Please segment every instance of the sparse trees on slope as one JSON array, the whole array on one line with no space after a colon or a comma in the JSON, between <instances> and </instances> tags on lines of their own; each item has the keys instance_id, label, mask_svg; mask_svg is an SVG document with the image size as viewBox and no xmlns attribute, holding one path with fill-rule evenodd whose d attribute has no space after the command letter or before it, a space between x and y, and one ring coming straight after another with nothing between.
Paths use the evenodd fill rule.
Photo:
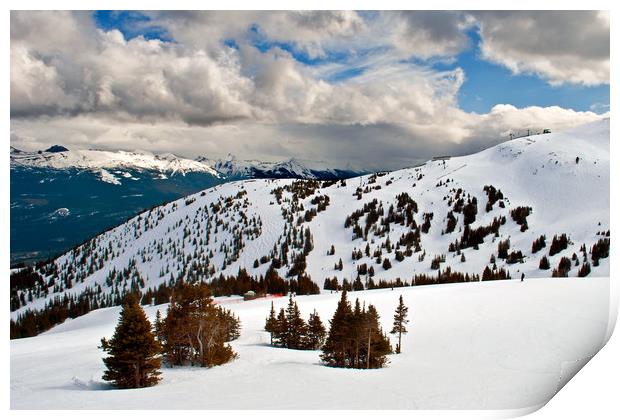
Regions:
<instances>
[{"instance_id":1,"label":"sparse trees on slope","mask_svg":"<svg viewBox=\"0 0 620 420\"><path fill-rule=\"evenodd\" d=\"M160 364L159 353L161 349L152 332L152 327L134 295L129 295L121 311L120 318L113 336L109 341L103 338L101 348L110 355L103 359L107 370L104 372L103 379L111 382L118 388L140 388L152 386L160 382L159 373Z\"/></svg>"},{"instance_id":2,"label":"sparse trees on slope","mask_svg":"<svg viewBox=\"0 0 620 420\"><path fill-rule=\"evenodd\" d=\"M396 309L394 316L394 320L393 327L390 334L398 334L398 343L396 347L396 354L400 353L402 349L401 344L401 335L407 333L406 324L410 321L407 319L408 307L404 305L403 298L401 294L399 298L399 303Z\"/></svg>"}]
</instances>

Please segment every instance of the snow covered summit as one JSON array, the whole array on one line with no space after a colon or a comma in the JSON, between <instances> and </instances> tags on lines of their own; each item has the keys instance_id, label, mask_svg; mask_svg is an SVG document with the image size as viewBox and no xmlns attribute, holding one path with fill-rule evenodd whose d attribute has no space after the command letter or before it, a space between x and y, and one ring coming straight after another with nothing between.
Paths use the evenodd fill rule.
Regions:
<instances>
[{"instance_id":1,"label":"snow covered summit","mask_svg":"<svg viewBox=\"0 0 620 420\"><path fill-rule=\"evenodd\" d=\"M222 159L210 159L201 155L195 160L205 163L211 166L224 176L232 178L288 178L321 179L320 180L349 178L355 176L360 175L365 172L351 169L341 169L335 168L325 162L304 160L293 158L280 162L268 162L257 160L243 160L237 159L234 155L228 154L226 158Z\"/></svg>"},{"instance_id":2,"label":"snow covered summit","mask_svg":"<svg viewBox=\"0 0 620 420\"><path fill-rule=\"evenodd\" d=\"M156 154L142 151L138 152L93 150L69 150L62 146L56 145L44 151L34 152L17 151L17 149L11 148L11 167L18 166L57 169L68 169L73 168L93 170L127 169L150 170L165 173L176 173L201 172L208 173L214 176L218 176L217 172L207 164L190 159L181 158L171 154Z\"/></svg>"}]
</instances>

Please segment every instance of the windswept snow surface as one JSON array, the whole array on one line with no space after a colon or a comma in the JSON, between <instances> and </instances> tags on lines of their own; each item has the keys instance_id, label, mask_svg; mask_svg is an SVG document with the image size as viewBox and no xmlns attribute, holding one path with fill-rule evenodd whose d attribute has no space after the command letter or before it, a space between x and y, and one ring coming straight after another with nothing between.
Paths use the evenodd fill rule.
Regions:
<instances>
[{"instance_id":1,"label":"windswept snow surface","mask_svg":"<svg viewBox=\"0 0 620 420\"><path fill-rule=\"evenodd\" d=\"M603 345L608 335L610 283L608 278L556 278L501 281L377 290L349 293L350 300L359 299L377 306L384 329L389 329L399 294L410 308L409 333L403 336L403 354L389 356L390 364L384 369L366 371L329 368L319 364L319 351L298 351L269 347L269 334L262 330L272 301L277 309L286 305L286 298L268 298L245 302L240 299L223 298L222 303L241 317L242 336L231 343L240 358L228 364L210 369L192 368L163 369L162 382L153 388L115 391L102 381L102 351L97 348L101 337L111 337L117 320L120 308L102 309L63 324L37 337L11 341L11 409L420 409L533 409L547 402ZM339 297L338 293L297 297L304 318L315 308L325 323L331 318ZM144 307L152 321L157 309L166 312L164 306Z\"/></svg>"}]
</instances>

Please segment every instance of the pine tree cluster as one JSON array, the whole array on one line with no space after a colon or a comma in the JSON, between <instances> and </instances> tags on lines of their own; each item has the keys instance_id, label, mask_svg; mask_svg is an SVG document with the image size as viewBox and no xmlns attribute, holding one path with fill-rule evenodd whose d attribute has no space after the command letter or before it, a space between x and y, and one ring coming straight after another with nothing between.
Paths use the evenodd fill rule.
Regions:
<instances>
[{"instance_id":1,"label":"pine tree cluster","mask_svg":"<svg viewBox=\"0 0 620 420\"><path fill-rule=\"evenodd\" d=\"M393 352L388 338L383 332L379 323L379 316L374 306L369 304L368 308L362 308L358 299L353 310L347 298L347 292L343 291L336 310L330 323L330 329L325 343L322 349L321 360L328 366L335 367L364 369L384 367L388 361L387 356Z\"/></svg>"},{"instance_id":2,"label":"pine tree cluster","mask_svg":"<svg viewBox=\"0 0 620 420\"><path fill-rule=\"evenodd\" d=\"M312 312L307 323L303 319L297 304L291 294L286 310L282 308L277 316L272 302L270 316L266 319L265 330L270 333L270 337L271 345L290 349L307 350L316 350L320 348L324 342L326 331L316 310Z\"/></svg>"}]
</instances>

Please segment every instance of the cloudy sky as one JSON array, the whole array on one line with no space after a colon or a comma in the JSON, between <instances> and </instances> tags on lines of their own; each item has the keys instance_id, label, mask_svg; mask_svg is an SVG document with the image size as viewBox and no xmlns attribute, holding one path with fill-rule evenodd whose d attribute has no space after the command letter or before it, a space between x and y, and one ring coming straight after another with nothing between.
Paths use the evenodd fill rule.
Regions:
<instances>
[{"instance_id":1,"label":"cloudy sky","mask_svg":"<svg viewBox=\"0 0 620 420\"><path fill-rule=\"evenodd\" d=\"M277 160L293 157L325 161L336 166L370 169L390 169L408 166L438 154L461 154L476 151L505 139L510 131L548 128L559 130L600 118L609 112L609 14L605 12L451 12L447 11L401 12L53 12L12 11L11 16L11 145L26 150L36 150L60 143L70 148L135 149L217 158L232 153L238 157Z\"/></svg>"}]
</instances>

